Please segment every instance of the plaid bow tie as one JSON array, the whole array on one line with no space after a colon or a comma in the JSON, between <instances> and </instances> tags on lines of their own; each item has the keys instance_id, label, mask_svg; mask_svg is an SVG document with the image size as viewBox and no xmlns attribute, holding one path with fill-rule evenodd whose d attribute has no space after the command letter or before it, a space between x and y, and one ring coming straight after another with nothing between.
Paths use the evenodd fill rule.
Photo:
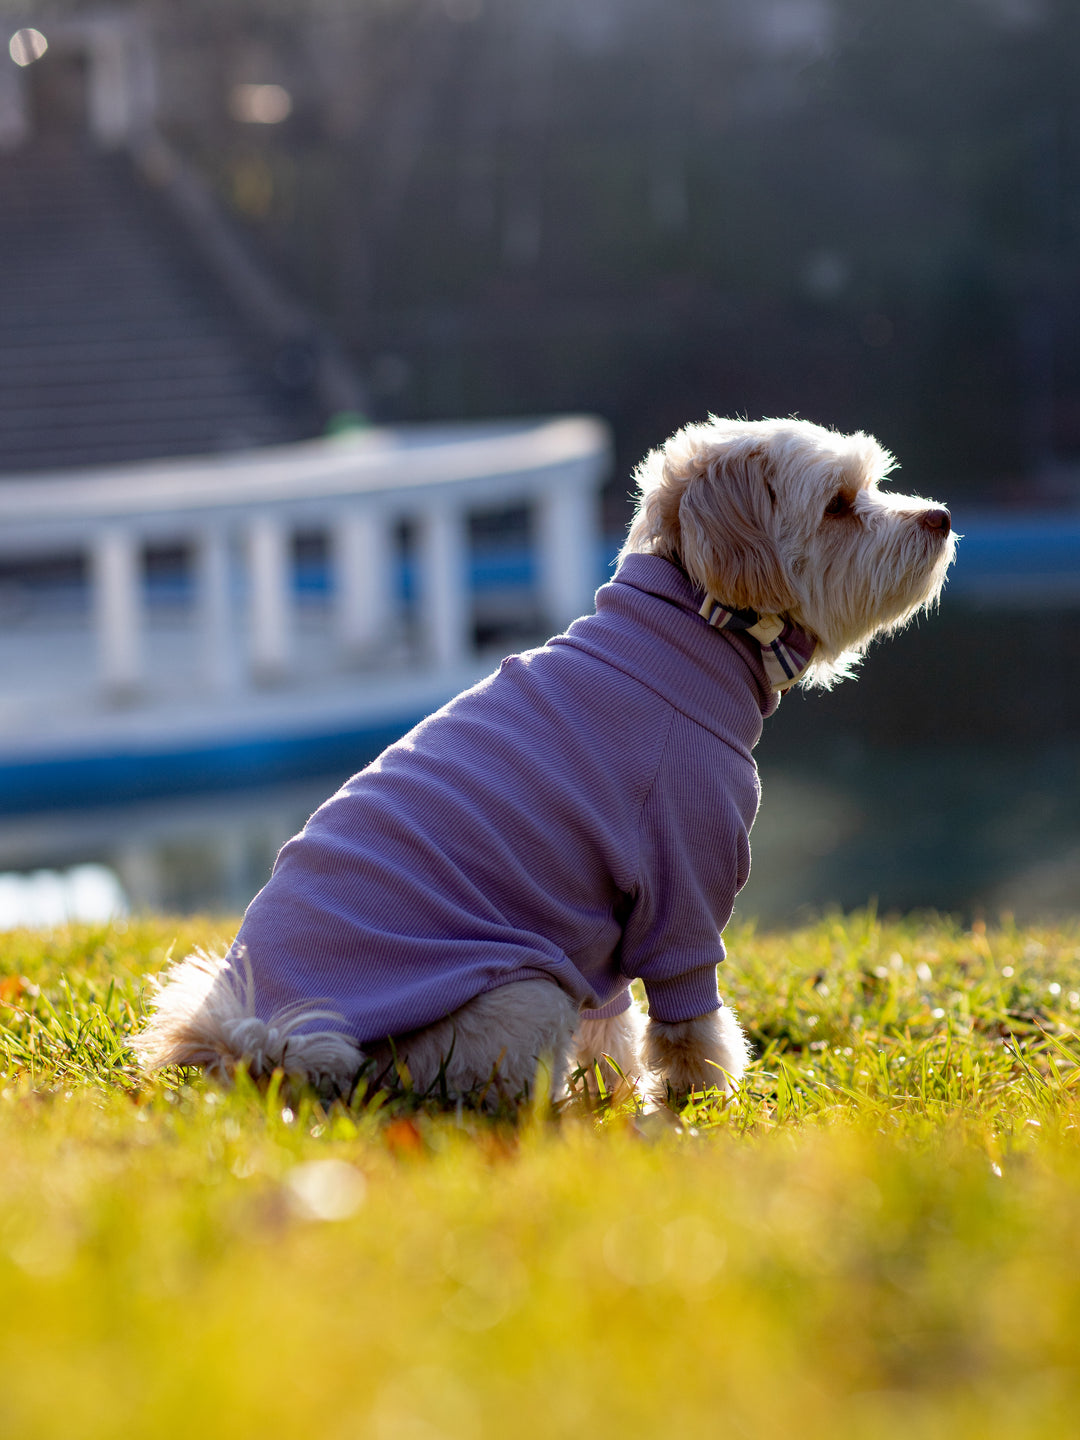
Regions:
<instances>
[{"instance_id":1,"label":"plaid bow tie","mask_svg":"<svg viewBox=\"0 0 1080 1440\"><path fill-rule=\"evenodd\" d=\"M708 594L698 613L714 628L743 631L759 643L765 672L772 689L782 692L798 681L811 663L818 643L789 620L774 614L760 615L752 609L730 609Z\"/></svg>"}]
</instances>

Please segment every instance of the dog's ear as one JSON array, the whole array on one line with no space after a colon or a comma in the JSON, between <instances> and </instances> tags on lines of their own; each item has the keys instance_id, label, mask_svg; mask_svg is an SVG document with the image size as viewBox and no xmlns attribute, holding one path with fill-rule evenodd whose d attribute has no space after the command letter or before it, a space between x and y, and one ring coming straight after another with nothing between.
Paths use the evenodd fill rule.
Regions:
<instances>
[{"instance_id":1,"label":"dog's ear","mask_svg":"<svg viewBox=\"0 0 1080 1440\"><path fill-rule=\"evenodd\" d=\"M680 561L695 584L730 606L754 609L763 613L784 611L796 602L779 546L780 520L766 446L729 444L700 455L680 497L678 513Z\"/></svg>"}]
</instances>

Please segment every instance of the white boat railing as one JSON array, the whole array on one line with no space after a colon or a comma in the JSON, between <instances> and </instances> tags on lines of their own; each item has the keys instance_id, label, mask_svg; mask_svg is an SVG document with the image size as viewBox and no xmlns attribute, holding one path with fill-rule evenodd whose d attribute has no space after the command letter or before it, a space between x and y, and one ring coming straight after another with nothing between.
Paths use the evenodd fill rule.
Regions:
<instances>
[{"instance_id":1,"label":"white boat railing","mask_svg":"<svg viewBox=\"0 0 1080 1440\"><path fill-rule=\"evenodd\" d=\"M592 606L600 538L599 490L611 467L608 427L591 417L562 417L544 421L402 427L231 455L5 479L0 485L0 564L76 553L86 559L100 695L129 705L147 697L147 612L143 557L149 548L180 547L192 555L201 683L211 693L222 693L243 678L262 684L287 680L294 663L296 595L292 581L292 547L295 536L320 531L328 541L336 654L343 664L363 658L376 667L392 633L395 539L404 522L415 536L414 567L426 649L420 662L432 671L458 672L474 650L468 554L470 516L523 505L531 509L544 622L558 629ZM242 556L244 613L237 616L233 567L236 554Z\"/></svg>"}]
</instances>

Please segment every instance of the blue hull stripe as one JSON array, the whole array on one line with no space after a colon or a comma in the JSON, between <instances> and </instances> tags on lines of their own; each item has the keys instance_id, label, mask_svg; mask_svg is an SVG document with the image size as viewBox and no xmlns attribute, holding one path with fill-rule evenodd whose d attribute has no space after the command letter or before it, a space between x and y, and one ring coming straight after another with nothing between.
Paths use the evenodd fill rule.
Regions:
<instances>
[{"instance_id":1,"label":"blue hull stripe","mask_svg":"<svg viewBox=\"0 0 1080 1440\"><path fill-rule=\"evenodd\" d=\"M424 716L417 714L392 723L319 735L256 738L185 750L140 751L0 764L0 815L126 802L204 791L221 791L339 771L343 780L367 763Z\"/></svg>"}]
</instances>

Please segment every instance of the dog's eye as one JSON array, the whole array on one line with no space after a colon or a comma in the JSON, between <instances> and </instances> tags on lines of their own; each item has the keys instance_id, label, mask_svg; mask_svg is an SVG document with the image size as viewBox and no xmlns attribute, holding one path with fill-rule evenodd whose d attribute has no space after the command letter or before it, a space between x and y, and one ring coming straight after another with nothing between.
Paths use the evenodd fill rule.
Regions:
<instances>
[{"instance_id":1,"label":"dog's eye","mask_svg":"<svg viewBox=\"0 0 1080 1440\"><path fill-rule=\"evenodd\" d=\"M846 513L850 508L849 502L843 493L837 493L825 507L825 514L832 516L837 516Z\"/></svg>"}]
</instances>

